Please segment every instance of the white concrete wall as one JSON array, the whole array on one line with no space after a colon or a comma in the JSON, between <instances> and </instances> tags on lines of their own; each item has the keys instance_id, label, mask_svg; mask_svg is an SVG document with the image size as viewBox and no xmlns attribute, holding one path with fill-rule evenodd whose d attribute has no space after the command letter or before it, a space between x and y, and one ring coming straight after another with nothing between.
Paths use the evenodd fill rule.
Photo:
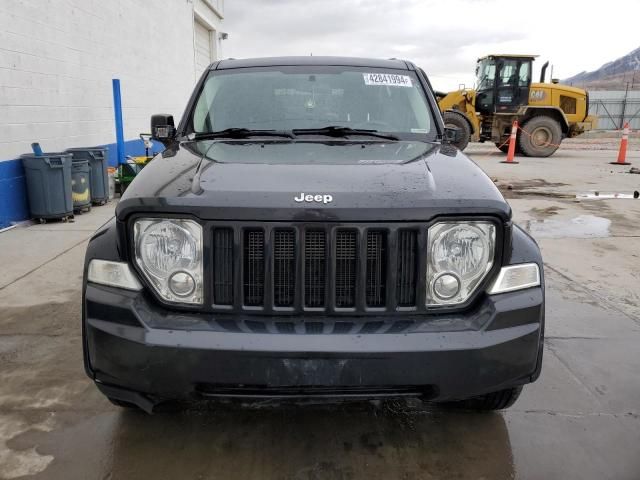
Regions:
<instances>
[{"instance_id":1,"label":"white concrete wall","mask_svg":"<svg viewBox=\"0 0 640 480\"><path fill-rule=\"evenodd\" d=\"M70 147L114 143L115 139L111 80L118 77L121 81L125 140L136 139L139 133L149 131L149 116L154 113L173 113L178 122L195 82L202 72L194 72L194 15L219 32L224 0L0 0L0 161L12 159L29 150L31 142L40 141L44 151L55 151ZM218 35L214 35L212 40L220 55Z\"/></svg>"}]
</instances>

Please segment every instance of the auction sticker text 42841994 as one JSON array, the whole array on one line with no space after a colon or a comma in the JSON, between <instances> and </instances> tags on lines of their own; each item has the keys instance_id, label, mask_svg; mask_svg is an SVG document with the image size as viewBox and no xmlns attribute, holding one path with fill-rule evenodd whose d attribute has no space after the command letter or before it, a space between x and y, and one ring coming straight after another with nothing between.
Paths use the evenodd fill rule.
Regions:
<instances>
[{"instance_id":1,"label":"auction sticker text 42841994","mask_svg":"<svg viewBox=\"0 0 640 480\"><path fill-rule=\"evenodd\" d=\"M389 86L408 87L412 87L412 81L410 77L405 75L390 74L384 73L364 73L363 75L365 84L368 85Z\"/></svg>"}]
</instances>

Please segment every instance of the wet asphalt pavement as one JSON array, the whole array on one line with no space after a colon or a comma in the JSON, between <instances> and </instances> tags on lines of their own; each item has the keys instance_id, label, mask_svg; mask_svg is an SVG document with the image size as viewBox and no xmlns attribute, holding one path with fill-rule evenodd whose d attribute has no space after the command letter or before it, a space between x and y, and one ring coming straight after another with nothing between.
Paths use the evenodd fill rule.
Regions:
<instances>
[{"instance_id":1,"label":"wet asphalt pavement","mask_svg":"<svg viewBox=\"0 0 640 480\"><path fill-rule=\"evenodd\" d=\"M630 200L604 200L597 204L571 201L562 196L571 186L548 187L541 183L521 197L511 195L516 219L538 237L547 265L547 339L541 380L525 388L521 399L508 411L484 414L449 411L411 400L332 405L194 404L181 412L162 411L152 416L111 407L83 374L80 343L80 270L87 237L109 214L110 206L102 207L70 224L36 226L0 234L0 259L5 267L0 286L0 479L274 479L311 480L471 478L476 479L526 478L531 479L640 479L640 303L637 273L640 269L640 204ZM516 171L483 162L491 175L515 184L515 176L532 177L526 167ZM636 180L618 176L610 178L610 189L629 189ZM585 158L583 151L563 154L571 161Z\"/></svg>"}]
</instances>

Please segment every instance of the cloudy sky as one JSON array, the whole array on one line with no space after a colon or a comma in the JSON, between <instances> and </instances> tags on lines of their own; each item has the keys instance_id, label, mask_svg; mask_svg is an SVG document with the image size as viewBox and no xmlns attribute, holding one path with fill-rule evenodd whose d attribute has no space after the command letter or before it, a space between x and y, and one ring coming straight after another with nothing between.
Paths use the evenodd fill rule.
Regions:
<instances>
[{"instance_id":1,"label":"cloudy sky","mask_svg":"<svg viewBox=\"0 0 640 480\"><path fill-rule=\"evenodd\" d=\"M223 57L240 57L291 55L338 55L409 59L425 69L436 89L453 89L460 83L472 86L475 60L488 53L523 53L540 55L533 73L537 79L540 66L548 59L554 65L554 77L565 78L585 70L592 70L640 46L640 4L637 0L597 1L537 0L533 2L522 2L518 0L334 0L225 0L225 30L230 34L223 47Z\"/></svg>"}]
</instances>

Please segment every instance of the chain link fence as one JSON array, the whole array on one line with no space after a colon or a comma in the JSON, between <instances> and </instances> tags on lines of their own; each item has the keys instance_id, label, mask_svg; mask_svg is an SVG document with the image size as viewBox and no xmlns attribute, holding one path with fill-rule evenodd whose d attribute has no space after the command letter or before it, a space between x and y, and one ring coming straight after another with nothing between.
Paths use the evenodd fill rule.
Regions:
<instances>
[{"instance_id":1,"label":"chain link fence","mask_svg":"<svg viewBox=\"0 0 640 480\"><path fill-rule=\"evenodd\" d=\"M621 129L627 121L631 129L636 130L640 129L640 91L636 90L622 90L618 91L598 90L589 91L589 101L590 99L589 113L598 117L598 130L612 130Z\"/></svg>"}]
</instances>

